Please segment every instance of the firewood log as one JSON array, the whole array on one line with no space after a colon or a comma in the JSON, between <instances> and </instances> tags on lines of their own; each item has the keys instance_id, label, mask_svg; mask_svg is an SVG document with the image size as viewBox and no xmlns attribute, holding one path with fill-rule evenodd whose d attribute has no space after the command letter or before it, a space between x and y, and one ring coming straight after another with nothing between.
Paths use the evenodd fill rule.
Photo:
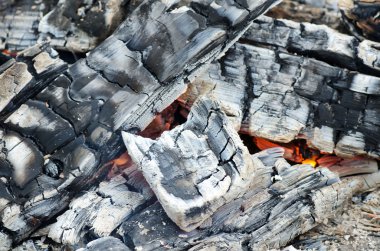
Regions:
<instances>
[{"instance_id":1,"label":"firewood log","mask_svg":"<svg viewBox=\"0 0 380 251\"><path fill-rule=\"evenodd\" d=\"M4 166L0 186L2 225L16 241L22 240L41 224L68 206L71 199L81 190L95 184L105 171L101 166L125 150L120 133L120 129L135 133L147 126L155 115L174 101L186 88L185 83L199 74L200 70L209 62L223 54L241 35L250 25L252 20L277 3L277 0L271 0L255 2L247 1L232 2L227 0L212 4L206 1L158 1L148 0L141 4L121 25L117 30L98 47L89 53L87 58L80 60L58 77L45 89L32 99L20 105L18 109L1 122L2 146L1 165ZM18 158L17 166L11 163Z\"/></svg>"}]
</instances>

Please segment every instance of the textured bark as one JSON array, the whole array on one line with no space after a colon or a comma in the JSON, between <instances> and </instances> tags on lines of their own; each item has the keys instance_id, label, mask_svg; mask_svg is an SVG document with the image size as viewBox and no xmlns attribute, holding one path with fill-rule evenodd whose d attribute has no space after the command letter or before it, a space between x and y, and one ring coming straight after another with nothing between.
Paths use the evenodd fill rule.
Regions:
<instances>
[{"instance_id":1,"label":"textured bark","mask_svg":"<svg viewBox=\"0 0 380 251\"><path fill-rule=\"evenodd\" d=\"M174 101L186 88L185 82L197 75L202 67L223 53L249 26L252 19L261 14L278 1L270 0L251 3L223 1L218 5L211 5L207 2L146 1L136 9L111 36L85 58L72 65L66 73L59 76L45 89L34 98L24 103L1 124L3 137L7 140L2 146L1 164L4 165L0 188L3 227L10 231L16 241L24 238L41 224L68 206L71 198L79 191L94 183L106 170L99 168L125 150L119 132L120 128L132 132L138 132L148 125L154 116ZM16 157L21 160L14 166L12 161ZM18 177L17 181L11 177Z\"/></svg>"},{"instance_id":2,"label":"textured bark","mask_svg":"<svg viewBox=\"0 0 380 251\"><path fill-rule=\"evenodd\" d=\"M279 142L287 143L297 138L305 138L310 146L327 153L334 152L341 157L352 157L358 155L366 155L376 158L380 158L380 144L379 140L380 132L379 109L380 79L374 76L366 75L328 64L320 60L302 57L291 53L293 44L300 48L315 44L314 49L322 54L331 54L330 60L334 58L340 62L345 56L347 46L343 43L337 43L338 48L324 46L332 43L324 37L312 36L321 32L311 33L311 37L300 37L291 41L289 31L296 33L298 25L293 25L291 29L285 25L283 21L270 22L270 27L278 27L278 33L274 32L275 40L265 28L256 33L261 44L251 45L238 43L226 53L225 57L212 65L208 73L194 80L194 84L182 98L186 100L194 100L195 96L210 92L221 101L223 109L233 122L236 128L251 135ZM268 45L277 45L283 42L284 48L268 47ZM350 63L355 58L355 54L351 54ZM249 32L246 38L250 36L254 32ZM253 43L253 39L244 41ZM305 31L308 25L304 24Z\"/></svg>"},{"instance_id":3,"label":"textured bark","mask_svg":"<svg viewBox=\"0 0 380 251\"><path fill-rule=\"evenodd\" d=\"M308 22L316 24L324 24L336 30L345 31L344 23L338 6L340 0L321 0L317 1L313 0L284 0L281 4L269 11L267 15L276 18L287 19L296 21L301 22Z\"/></svg>"},{"instance_id":4,"label":"textured bark","mask_svg":"<svg viewBox=\"0 0 380 251\"><path fill-rule=\"evenodd\" d=\"M380 42L380 25L379 20L378 13L380 6L380 1L376 0L371 1L363 0L345 0L340 2L340 8L343 14L342 16L345 24L351 33L360 39L371 39Z\"/></svg>"},{"instance_id":5,"label":"textured bark","mask_svg":"<svg viewBox=\"0 0 380 251\"><path fill-rule=\"evenodd\" d=\"M12 51L21 51L36 44L38 37L38 24L42 16L47 13L58 0L45 0L41 1L27 0L20 0L16 1L2 0L0 3L0 50L5 49Z\"/></svg>"}]
</instances>

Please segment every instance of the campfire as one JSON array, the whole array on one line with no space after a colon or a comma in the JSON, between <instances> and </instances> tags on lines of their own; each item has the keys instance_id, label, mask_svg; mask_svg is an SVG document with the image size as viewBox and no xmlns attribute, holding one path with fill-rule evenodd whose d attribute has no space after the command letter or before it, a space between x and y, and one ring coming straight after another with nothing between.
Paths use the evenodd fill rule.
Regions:
<instances>
[{"instance_id":1,"label":"campfire","mask_svg":"<svg viewBox=\"0 0 380 251\"><path fill-rule=\"evenodd\" d=\"M1 22L0 29L0 250L227 250L258 250L281 249L291 245L301 249L326 248L321 231L336 240L335 245L349 243L362 250L380 244L374 237L380 228L380 173L378 163L380 156L380 49L377 1L338 1L222 0L218 1L146 0L129 1L113 0L86 1L52 0L5 0L0 3ZM360 216L361 232L370 247L353 244L355 226L338 236L339 217L354 214L346 208L356 201ZM335 220L334 229L328 224Z\"/></svg>"}]
</instances>

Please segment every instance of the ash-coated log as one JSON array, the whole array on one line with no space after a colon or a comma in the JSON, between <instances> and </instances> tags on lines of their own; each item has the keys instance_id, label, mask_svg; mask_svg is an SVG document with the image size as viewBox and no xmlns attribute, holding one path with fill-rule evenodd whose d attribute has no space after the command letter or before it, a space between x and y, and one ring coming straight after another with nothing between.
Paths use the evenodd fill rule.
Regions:
<instances>
[{"instance_id":1,"label":"ash-coated log","mask_svg":"<svg viewBox=\"0 0 380 251\"><path fill-rule=\"evenodd\" d=\"M35 45L37 41L39 32L38 31L38 24L42 16L48 12L59 0L45 0L41 1L27 0L0 0L0 50L6 49L10 51L20 51Z\"/></svg>"},{"instance_id":2,"label":"ash-coated log","mask_svg":"<svg viewBox=\"0 0 380 251\"><path fill-rule=\"evenodd\" d=\"M233 44L250 25L252 20L279 1L273 0L254 2L239 1L239 4L228 0L212 4L202 1L156 1L150 0L143 3L131 13L118 29L98 47L89 53L87 57L78 61L53 81L45 89L32 99L28 100L1 123L2 133L7 141L2 146L1 165L4 166L0 186L2 225L16 242L27 236L35 229L69 205L71 198L81 190L93 184L106 170L99 168L125 150L119 131L121 129L135 133L147 126L155 115L174 101L186 88L185 82L194 78L207 63L218 57ZM13 157L22 160L13 165Z\"/></svg>"},{"instance_id":3,"label":"ash-coated log","mask_svg":"<svg viewBox=\"0 0 380 251\"><path fill-rule=\"evenodd\" d=\"M379 108L380 100L380 78L352 71L329 64L323 61L299 56L292 53L293 49L285 50L294 44L297 48L308 47L313 43L315 51L324 51L333 55L338 60L348 58L340 53L351 53L344 50L344 43L337 44L337 50L332 47L326 46L332 43L324 35L321 39L317 36L295 38L290 31L294 34L298 32L296 23L290 27L282 24L287 23L280 20L271 22L263 27L277 27L278 36L272 36L263 29L256 33L258 38L251 40L252 44L257 41L256 46L247 44L250 40L243 40L244 44L238 43L226 53L222 59L211 65L208 73L196 79L183 99L192 100L196 96L211 92L222 102L223 109L233 122L235 128L251 135L279 142L287 143L297 138L305 138L310 146L327 153L334 153L343 157L352 157L358 155L363 155L380 158L380 112ZM350 63L355 59L355 54L351 54ZM310 34L324 34L322 29L318 32ZM254 32L248 32L245 38L249 37ZM276 47L284 41L283 48ZM263 18L255 23L262 23ZM306 31L308 25L303 25ZM341 51L338 46L343 46Z\"/></svg>"},{"instance_id":4,"label":"ash-coated log","mask_svg":"<svg viewBox=\"0 0 380 251\"><path fill-rule=\"evenodd\" d=\"M125 245L124 245L122 241L114 237L103 237L88 243L85 248L77 249L77 251L100 251L98 250L107 251L129 251L130 249Z\"/></svg>"}]
</instances>

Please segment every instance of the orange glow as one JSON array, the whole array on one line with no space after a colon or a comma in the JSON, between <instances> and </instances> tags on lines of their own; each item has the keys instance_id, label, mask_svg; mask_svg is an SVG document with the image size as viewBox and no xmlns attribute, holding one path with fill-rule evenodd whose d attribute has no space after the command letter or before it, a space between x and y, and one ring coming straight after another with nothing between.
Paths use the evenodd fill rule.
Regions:
<instances>
[{"instance_id":1,"label":"orange glow","mask_svg":"<svg viewBox=\"0 0 380 251\"><path fill-rule=\"evenodd\" d=\"M284 154L284 158L291 161L298 163L305 163L310 164L314 167L318 165L317 160L320 156L320 152L309 148L303 143L302 145L300 141L296 141L291 143L277 143L269 141L265 139L254 137L253 140L256 145L260 150L264 150L270 148L276 147L280 147L284 149L285 153Z\"/></svg>"},{"instance_id":2,"label":"orange glow","mask_svg":"<svg viewBox=\"0 0 380 251\"><path fill-rule=\"evenodd\" d=\"M302 164L308 164L314 167L316 167L317 163L315 160L311 159L306 159L302 161Z\"/></svg>"}]
</instances>

